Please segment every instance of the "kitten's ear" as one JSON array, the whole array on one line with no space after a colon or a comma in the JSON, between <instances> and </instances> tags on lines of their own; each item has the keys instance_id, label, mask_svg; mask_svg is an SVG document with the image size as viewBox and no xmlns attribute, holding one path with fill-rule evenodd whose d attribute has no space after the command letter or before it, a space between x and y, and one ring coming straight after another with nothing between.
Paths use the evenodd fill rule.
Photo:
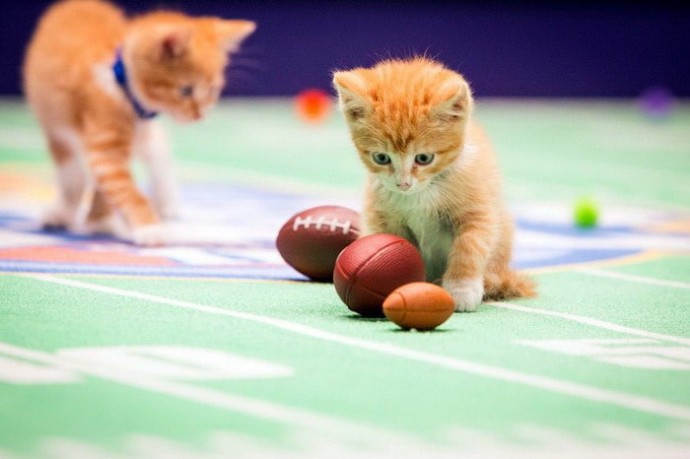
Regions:
<instances>
[{"instance_id":1,"label":"kitten's ear","mask_svg":"<svg viewBox=\"0 0 690 459\"><path fill-rule=\"evenodd\" d=\"M219 37L219 40L222 47L226 52L236 52L241 42L256 30L256 23L248 20L218 20L215 25L216 31Z\"/></svg>"},{"instance_id":2,"label":"kitten's ear","mask_svg":"<svg viewBox=\"0 0 690 459\"><path fill-rule=\"evenodd\" d=\"M370 104L366 96L367 91L365 81L357 71L341 71L334 73L333 80L333 84L337 91L339 96L340 106L348 121L357 121L365 117L369 110Z\"/></svg>"},{"instance_id":3,"label":"kitten's ear","mask_svg":"<svg viewBox=\"0 0 690 459\"><path fill-rule=\"evenodd\" d=\"M459 76L450 80L443 84L439 90L439 94L442 101L434 110L434 114L441 120L450 122L457 121L466 120L472 111L473 107L473 98L469 86L465 80Z\"/></svg>"},{"instance_id":4,"label":"kitten's ear","mask_svg":"<svg viewBox=\"0 0 690 459\"><path fill-rule=\"evenodd\" d=\"M179 57L186 53L192 36L192 30L187 27L176 27L174 28L170 28L161 33L161 37L159 43L159 56L163 59L174 59Z\"/></svg>"}]
</instances>

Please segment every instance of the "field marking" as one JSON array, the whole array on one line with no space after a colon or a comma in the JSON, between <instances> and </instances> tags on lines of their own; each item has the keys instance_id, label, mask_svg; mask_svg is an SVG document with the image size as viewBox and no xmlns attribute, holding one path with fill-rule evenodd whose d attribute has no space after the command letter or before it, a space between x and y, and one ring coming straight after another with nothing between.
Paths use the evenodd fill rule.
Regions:
<instances>
[{"instance_id":1,"label":"field marking","mask_svg":"<svg viewBox=\"0 0 690 459\"><path fill-rule=\"evenodd\" d=\"M638 369L653 370L671 370L690 371L690 346L676 345L671 345L647 338L586 338L584 339L556 339L518 340L517 343L523 345L563 355L579 357L603 363Z\"/></svg>"},{"instance_id":2,"label":"field marking","mask_svg":"<svg viewBox=\"0 0 690 459\"><path fill-rule=\"evenodd\" d=\"M91 362L80 361L43 352L24 348L0 341L0 353L17 358L51 365L57 368L95 377L158 393L164 393L175 397L272 421L316 429L329 429L352 430L356 426L333 417L309 411L252 398L234 395L202 387L183 384L152 377L144 374L113 369L106 365L95 365Z\"/></svg>"},{"instance_id":3,"label":"field marking","mask_svg":"<svg viewBox=\"0 0 690 459\"><path fill-rule=\"evenodd\" d=\"M667 252L655 250L646 250L645 252L609 259L569 263L558 265L529 268L519 270L531 275L548 274L567 272L571 272L579 269L593 267L626 266L632 264L637 264L649 261L653 261L662 258L672 256L677 256L678 254L674 252Z\"/></svg>"},{"instance_id":4,"label":"field marking","mask_svg":"<svg viewBox=\"0 0 690 459\"><path fill-rule=\"evenodd\" d=\"M690 345L690 338L686 338L677 336L647 331L647 330L638 329L575 314L532 307L525 306L512 303L502 302L487 302L486 305L532 314L542 315L556 317L612 331L641 337L667 341L685 345Z\"/></svg>"},{"instance_id":5,"label":"field marking","mask_svg":"<svg viewBox=\"0 0 690 459\"><path fill-rule=\"evenodd\" d=\"M50 275L61 275L66 276L77 275L84 278L124 280L140 280L144 279L151 280L161 280L168 281L172 280L179 281L190 281L225 283L255 283L304 285L306 279L268 279L245 277L247 278L235 277L222 278L216 277L200 277L166 276L143 274L124 274L92 273L55 273L51 272ZM36 274L42 274L45 272L31 271L4 271L0 270L0 277L17 277L21 276L24 277Z\"/></svg>"},{"instance_id":6,"label":"field marking","mask_svg":"<svg viewBox=\"0 0 690 459\"><path fill-rule=\"evenodd\" d=\"M393 344L366 340L337 334L286 320L268 317L163 297L134 291L130 291L47 275L23 275L28 278L61 285L182 308L215 315L221 315L254 322L317 339L420 362L466 373L503 381L511 382L600 403L605 403L650 414L688 421L690 420L690 408L671 404L651 398L604 389L552 378L532 375L502 368L400 347Z\"/></svg>"},{"instance_id":7,"label":"field marking","mask_svg":"<svg viewBox=\"0 0 690 459\"><path fill-rule=\"evenodd\" d=\"M690 289L690 283L652 278L648 277L622 273L592 268L582 268L576 270L576 272L594 276L611 278L630 282L647 284L652 285L683 289Z\"/></svg>"}]
</instances>

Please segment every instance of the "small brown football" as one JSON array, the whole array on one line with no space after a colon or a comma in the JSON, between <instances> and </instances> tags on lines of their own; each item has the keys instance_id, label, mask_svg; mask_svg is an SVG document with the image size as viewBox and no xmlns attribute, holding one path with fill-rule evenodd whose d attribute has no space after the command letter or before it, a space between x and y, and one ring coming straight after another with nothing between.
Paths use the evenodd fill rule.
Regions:
<instances>
[{"instance_id":1,"label":"small brown football","mask_svg":"<svg viewBox=\"0 0 690 459\"><path fill-rule=\"evenodd\" d=\"M276 246L279 252L286 262L296 270L314 280L327 282L331 281L337 257L342 250L358 238L360 230L360 217L358 212L348 208L337 206L319 206L304 210L292 216L281 228L276 239Z\"/></svg>"},{"instance_id":2,"label":"small brown football","mask_svg":"<svg viewBox=\"0 0 690 459\"><path fill-rule=\"evenodd\" d=\"M425 282L414 282L402 286L393 291L385 300L383 304L383 310L386 317L403 329L432 330L442 324L451 317L455 309L453 297L444 289L436 285Z\"/></svg>"}]
</instances>

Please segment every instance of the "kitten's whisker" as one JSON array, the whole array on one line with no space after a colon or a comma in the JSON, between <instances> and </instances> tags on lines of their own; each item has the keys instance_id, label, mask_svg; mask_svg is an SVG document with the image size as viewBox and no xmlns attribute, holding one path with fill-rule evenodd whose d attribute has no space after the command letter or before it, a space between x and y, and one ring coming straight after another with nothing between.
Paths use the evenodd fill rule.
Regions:
<instances>
[{"instance_id":1,"label":"kitten's whisker","mask_svg":"<svg viewBox=\"0 0 690 459\"><path fill-rule=\"evenodd\" d=\"M260 61L248 58L243 56L232 58L228 67L230 69L237 67L249 68L257 70L268 70L269 66L264 63Z\"/></svg>"},{"instance_id":2,"label":"kitten's whisker","mask_svg":"<svg viewBox=\"0 0 690 459\"><path fill-rule=\"evenodd\" d=\"M259 54L263 55L265 54L264 50L264 46L255 45L249 46L245 46L244 43L240 49L232 53L233 57L240 54L244 55L253 54Z\"/></svg>"},{"instance_id":3,"label":"kitten's whisker","mask_svg":"<svg viewBox=\"0 0 690 459\"><path fill-rule=\"evenodd\" d=\"M250 73L241 71L242 70L236 70L228 79L225 86L223 93L225 93L230 89L234 90L251 88L255 86L255 80Z\"/></svg>"}]
</instances>

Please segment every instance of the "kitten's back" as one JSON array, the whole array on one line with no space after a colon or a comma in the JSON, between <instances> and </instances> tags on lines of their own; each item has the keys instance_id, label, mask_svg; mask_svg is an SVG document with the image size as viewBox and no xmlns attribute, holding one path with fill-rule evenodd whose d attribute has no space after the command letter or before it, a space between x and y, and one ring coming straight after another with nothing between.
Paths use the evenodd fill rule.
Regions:
<instances>
[{"instance_id":1,"label":"kitten's back","mask_svg":"<svg viewBox=\"0 0 690 459\"><path fill-rule=\"evenodd\" d=\"M28 48L24 69L25 83L31 85L43 80L47 83L76 84L76 74L87 70L94 61L111 58L115 48L122 40L126 26L126 21L122 12L111 4L97 0L68 0L54 5L46 11L40 21L35 34Z\"/></svg>"},{"instance_id":2,"label":"kitten's back","mask_svg":"<svg viewBox=\"0 0 690 459\"><path fill-rule=\"evenodd\" d=\"M40 120L59 119L69 123L75 116L77 98L72 97L92 84L93 62L112 60L114 50L124 35L126 27L126 21L122 12L111 4L97 0L68 0L54 5L44 13L28 47L23 69L24 91L30 105Z\"/></svg>"}]
</instances>

